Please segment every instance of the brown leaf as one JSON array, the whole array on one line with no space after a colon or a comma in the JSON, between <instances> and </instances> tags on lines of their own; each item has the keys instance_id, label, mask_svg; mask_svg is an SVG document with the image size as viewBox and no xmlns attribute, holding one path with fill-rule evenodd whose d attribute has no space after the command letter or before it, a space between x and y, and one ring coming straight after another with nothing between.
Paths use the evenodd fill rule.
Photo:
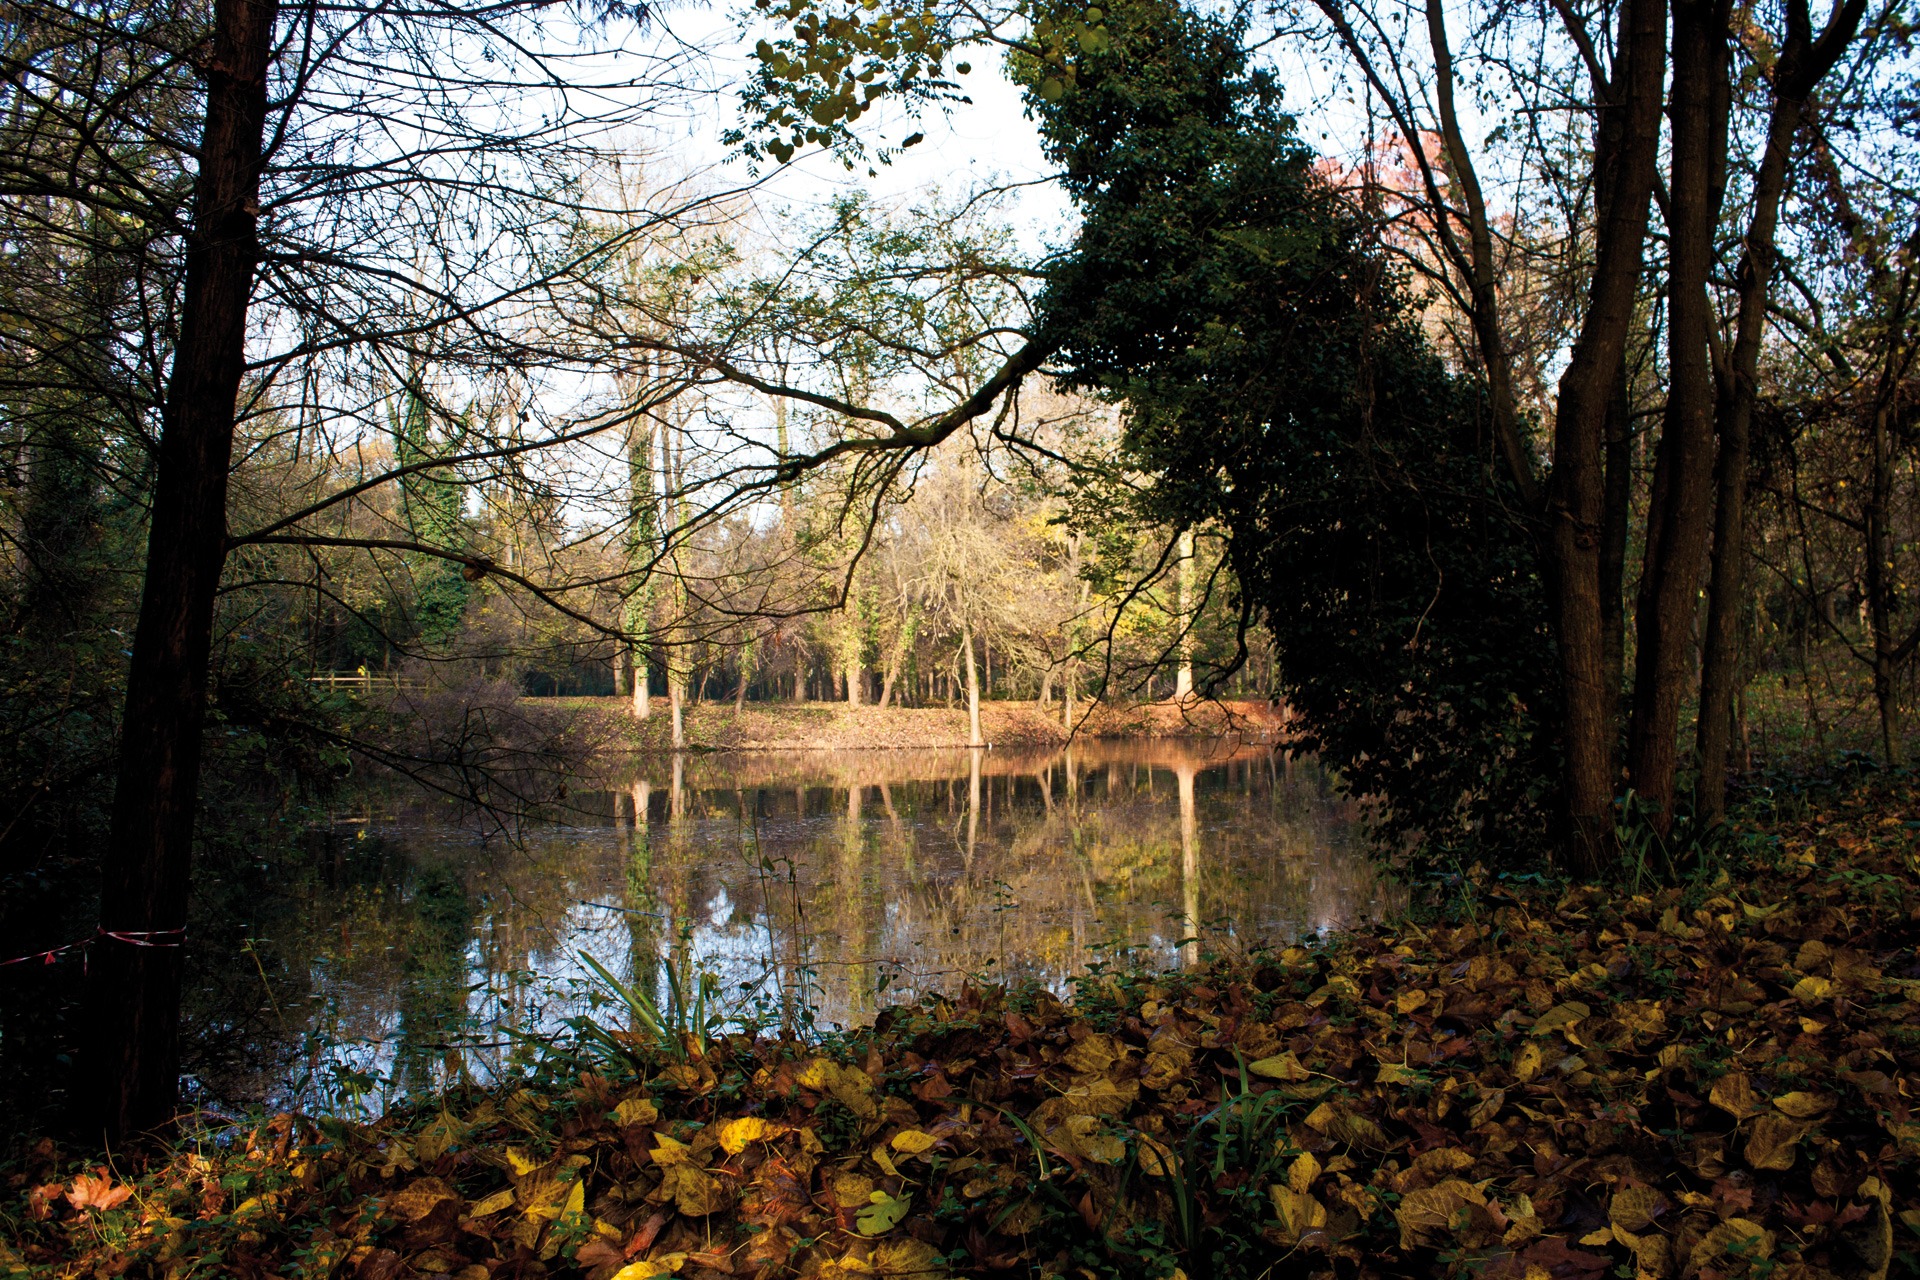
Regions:
<instances>
[{"instance_id":1,"label":"brown leaf","mask_svg":"<svg viewBox=\"0 0 1920 1280\"><path fill-rule=\"evenodd\" d=\"M379 1248L371 1251L362 1259L354 1272L354 1280L394 1280L404 1269L404 1261L398 1253L389 1249Z\"/></svg>"},{"instance_id":2,"label":"brown leaf","mask_svg":"<svg viewBox=\"0 0 1920 1280\"><path fill-rule=\"evenodd\" d=\"M383 1207L384 1211L404 1222L412 1222L427 1216L440 1202L451 1199L459 1203L459 1197L451 1185L438 1177L422 1177L414 1180L404 1189L386 1198Z\"/></svg>"},{"instance_id":3,"label":"brown leaf","mask_svg":"<svg viewBox=\"0 0 1920 1280\"><path fill-rule=\"evenodd\" d=\"M1646 1186L1623 1186L1613 1197L1608 1208L1609 1221L1617 1228L1636 1233L1645 1231L1654 1224L1655 1218L1667 1208L1667 1202L1657 1189Z\"/></svg>"}]
</instances>

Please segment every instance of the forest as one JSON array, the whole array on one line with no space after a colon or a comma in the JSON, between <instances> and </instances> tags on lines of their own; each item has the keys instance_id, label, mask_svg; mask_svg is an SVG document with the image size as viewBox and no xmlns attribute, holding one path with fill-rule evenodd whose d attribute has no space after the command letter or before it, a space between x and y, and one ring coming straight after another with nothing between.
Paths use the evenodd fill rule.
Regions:
<instances>
[{"instance_id":1,"label":"forest","mask_svg":"<svg viewBox=\"0 0 1920 1280\"><path fill-rule=\"evenodd\" d=\"M26 0L0 11L0 1062L8 1111L0 1272L41 1274L797 1274L1253 1275L1300 1253L1315 1274L1891 1275L1920 1255L1914 1121L1920 855L1912 775L1920 647L1920 65L1911 0L1556 0L1538 4L771 0L700 12L605 0L398 5L304 0ZM340 815L430 806L490 840L574 822L622 832L630 971L579 952L627 1028L527 1023L526 1081L374 1115L235 1120L193 1092L212 986L257 977L272 1015L326 965L242 923L248 894L341 864ZM762 855L757 907L716 890L773 936L783 873L795 939L836 910L870 943L886 930L848 905L874 849L862 805L883 802L909 877L923 875L907 827L951 827L964 881L908 911L943 923L1023 894L1073 916L1070 966L1024 987L969 933L957 983L888 1012L872 976L848 985L866 1022L804 1045L790 999L774 1029L688 1012L720 980L696 973L693 820L814 820L808 789L845 793L845 845L794 844L844 878ZM985 781L986 840L1078 858L1084 894L1167 895L1171 974L1092 962L1078 902L1029 861L996 889L976 868ZM1367 870L1326 874L1391 919L1253 942L1254 883L1330 906L1276 850L1329 818ZM413 869L396 949L455 997L482 872ZM690 784L687 764L739 747L965 749L927 776L749 765ZM1246 823L1187 756L1089 759L1089 743L1226 736L1218 785L1270 807ZM206 1193L207 1247L182 1245L190 1183L273 1173L271 1231ZM1030 144L1046 177L1014 178L955 139L993 110L1008 153ZM145 1183L92 1170L94 1150L142 1153ZM220 1124L235 1172L183 1153ZM1225 882L1214 958L1199 885ZM480 1166L511 1171L512 1195L480 1194ZM1254 851L1206 864L1236 822Z\"/></svg>"}]
</instances>

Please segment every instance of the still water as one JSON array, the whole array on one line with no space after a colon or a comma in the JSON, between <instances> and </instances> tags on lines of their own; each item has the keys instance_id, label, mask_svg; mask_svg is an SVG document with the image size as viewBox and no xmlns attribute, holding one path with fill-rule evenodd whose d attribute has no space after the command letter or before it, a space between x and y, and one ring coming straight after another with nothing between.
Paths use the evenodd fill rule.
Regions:
<instances>
[{"instance_id":1,"label":"still water","mask_svg":"<svg viewBox=\"0 0 1920 1280\"><path fill-rule=\"evenodd\" d=\"M200 989L193 1065L207 1101L341 1106L355 1092L366 1107L467 1073L483 1081L517 1069L538 1049L513 1031L552 1032L587 1006L595 986L582 953L665 1002L675 980L691 989L705 973L721 1012L765 1028L852 1025L918 992L1026 976L1058 987L1100 961L1170 968L1375 919L1394 903L1394 889L1371 869L1352 829L1353 808L1314 766L1263 746L1226 747L1198 741L1091 741L1061 750L799 752L645 758L581 782L558 820L508 833L416 807L342 806L308 830L306 854L234 906L250 912L241 964Z\"/></svg>"}]
</instances>

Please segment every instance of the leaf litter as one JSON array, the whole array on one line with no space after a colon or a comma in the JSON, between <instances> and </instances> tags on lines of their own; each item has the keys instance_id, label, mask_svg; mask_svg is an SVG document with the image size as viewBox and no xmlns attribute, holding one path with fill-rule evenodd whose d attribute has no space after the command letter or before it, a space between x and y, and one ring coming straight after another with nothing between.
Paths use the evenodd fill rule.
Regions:
<instances>
[{"instance_id":1,"label":"leaf litter","mask_svg":"<svg viewBox=\"0 0 1920 1280\"><path fill-rule=\"evenodd\" d=\"M1653 892L1485 888L1470 919L1378 929L1203 972L1087 975L1067 1003L1040 989L977 988L883 1011L873 1027L822 1043L743 1035L689 1043L636 1076L607 1066L496 1090L455 1089L370 1123L284 1115L128 1164L72 1161L47 1139L9 1164L1 1194L0 1273L54 1276L581 1277L592 1280L985 1276L1152 1277L1472 1275L1517 1280L1758 1277L1871 1280L1920 1269L1920 961L1920 805L1911 786L1835 794L1729 875Z\"/></svg>"}]
</instances>

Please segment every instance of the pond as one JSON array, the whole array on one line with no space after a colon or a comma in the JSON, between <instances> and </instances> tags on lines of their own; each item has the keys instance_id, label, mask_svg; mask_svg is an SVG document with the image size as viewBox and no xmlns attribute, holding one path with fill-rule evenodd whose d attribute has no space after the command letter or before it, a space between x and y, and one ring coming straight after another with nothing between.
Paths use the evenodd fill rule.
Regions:
<instances>
[{"instance_id":1,"label":"pond","mask_svg":"<svg viewBox=\"0 0 1920 1280\"><path fill-rule=\"evenodd\" d=\"M707 984L709 1007L769 1030L857 1025L891 1002L964 984L1031 977L1056 987L1102 963L1162 968L1274 945L1377 918L1396 901L1354 836L1354 808L1314 765L1263 745L1097 740L1049 751L980 750L752 753L646 758L580 783L557 820L506 833L415 807L343 806L308 830L302 855L228 892L242 963L204 966L190 1001L191 1063L203 1101L340 1106L355 1099L368 1106L469 1073L483 1082L523 1067L537 1045L517 1032L552 1033L604 988L582 955L666 1004Z\"/></svg>"}]
</instances>

